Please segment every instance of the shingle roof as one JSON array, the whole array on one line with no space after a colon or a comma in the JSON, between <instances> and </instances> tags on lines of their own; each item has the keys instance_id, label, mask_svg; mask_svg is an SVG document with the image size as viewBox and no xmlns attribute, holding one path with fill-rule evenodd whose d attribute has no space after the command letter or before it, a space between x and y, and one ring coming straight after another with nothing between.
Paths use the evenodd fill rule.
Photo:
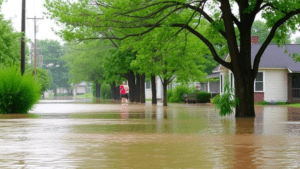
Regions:
<instances>
[{"instance_id":1,"label":"shingle roof","mask_svg":"<svg viewBox=\"0 0 300 169\"><path fill-rule=\"evenodd\" d=\"M289 44L285 45L287 50L288 50L288 54L284 52L284 47L278 47L277 45L271 44L266 48L260 61L259 68L285 68L290 70L295 73L296 72L300 72L300 62L295 62L290 55L290 54L295 53L299 53L300 55L300 44ZM255 56L260 48L262 44L252 44L251 49L251 65L253 66ZM219 65L212 71L214 72L218 72L218 70L221 65Z\"/></svg>"},{"instance_id":2,"label":"shingle roof","mask_svg":"<svg viewBox=\"0 0 300 169\"><path fill-rule=\"evenodd\" d=\"M295 62L289 54L294 53L300 53L300 45L298 44L287 44L286 47L289 53L284 53L284 49L283 47L279 47L276 45L268 45L268 46L263 54L263 55L260 62L259 67L268 68L285 68L289 69L293 72L300 72L300 64L299 62ZM252 66L253 64L255 56L260 48L262 46L258 44L252 44L251 59Z\"/></svg>"}]
</instances>

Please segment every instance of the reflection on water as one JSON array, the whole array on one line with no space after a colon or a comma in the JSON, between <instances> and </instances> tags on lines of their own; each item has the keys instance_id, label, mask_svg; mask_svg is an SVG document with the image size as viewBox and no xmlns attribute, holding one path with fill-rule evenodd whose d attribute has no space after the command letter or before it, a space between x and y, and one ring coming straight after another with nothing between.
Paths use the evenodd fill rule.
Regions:
<instances>
[{"instance_id":1,"label":"reflection on water","mask_svg":"<svg viewBox=\"0 0 300 169\"><path fill-rule=\"evenodd\" d=\"M299 115L300 109L283 106L256 106L257 117L253 119L235 119L234 115L220 118L214 107L207 105L194 105L172 104L168 107L164 107L160 104L152 106L148 102L146 105L138 104L109 105L101 104L96 105L82 104L39 104L27 115L0 115L0 168L127 168L300 168L300 120Z\"/></svg>"}]
</instances>

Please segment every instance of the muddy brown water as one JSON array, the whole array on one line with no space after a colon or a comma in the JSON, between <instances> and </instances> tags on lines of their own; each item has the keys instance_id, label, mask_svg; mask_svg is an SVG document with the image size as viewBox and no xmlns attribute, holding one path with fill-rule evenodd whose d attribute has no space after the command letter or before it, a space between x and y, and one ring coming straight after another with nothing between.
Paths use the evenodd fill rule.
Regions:
<instances>
[{"instance_id":1,"label":"muddy brown water","mask_svg":"<svg viewBox=\"0 0 300 169\"><path fill-rule=\"evenodd\" d=\"M293 168L300 168L300 109L283 106L256 106L257 117L253 119L236 119L232 116L220 118L212 105L197 105L171 104L166 108L160 103L156 106L151 106L150 102L145 105L137 104L122 105L118 104L113 105L107 104L79 104L65 103L37 104L28 115L0 115L0 168L119 168L123 169L132 168L196 168Z\"/></svg>"}]
</instances>

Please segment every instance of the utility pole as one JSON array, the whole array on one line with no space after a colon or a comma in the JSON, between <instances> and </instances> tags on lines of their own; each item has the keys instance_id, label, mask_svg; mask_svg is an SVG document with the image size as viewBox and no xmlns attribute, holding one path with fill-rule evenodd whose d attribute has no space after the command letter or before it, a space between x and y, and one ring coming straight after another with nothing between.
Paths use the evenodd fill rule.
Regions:
<instances>
[{"instance_id":1,"label":"utility pole","mask_svg":"<svg viewBox=\"0 0 300 169\"><path fill-rule=\"evenodd\" d=\"M22 17L21 26L22 24L21 29L22 33L21 44L21 74L23 75L25 71L25 41L24 43L25 39L25 16L26 0L22 0Z\"/></svg>"},{"instance_id":2,"label":"utility pole","mask_svg":"<svg viewBox=\"0 0 300 169\"><path fill-rule=\"evenodd\" d=\"M44 19L44 17L42 18L36 18L36 16L33 18L26 18L29 19L34 19L34 75L36 79L36 75L37 63L36 48L36 23L38 19Z\"/></svg>"}]
</instances>

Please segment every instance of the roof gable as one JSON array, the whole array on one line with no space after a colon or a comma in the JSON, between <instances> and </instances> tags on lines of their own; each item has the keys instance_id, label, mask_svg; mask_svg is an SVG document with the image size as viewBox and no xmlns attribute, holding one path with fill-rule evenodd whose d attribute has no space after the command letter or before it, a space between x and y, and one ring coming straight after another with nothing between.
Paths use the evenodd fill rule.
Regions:
<instances>
[{"instance_id":1,"label":"roof gable","mask_svg":"<svg viewBox=\"0 0 300 169\"><path fill-rule=\"evenodd\" d=\"M300 53L300 45L298 44L290 44L286 45L287 51L290 53L286 53L283 51L285 51L284 47L279 47L276 45L272 44L267 47L262 56L260 61L259 68L283 68L291 70L293 72L300 72L300 62L295 62L290 55L292 53ZM262 45L258 44L252 44L251 47L251 65L253 66L255 56ZM219 72L225 66L219 65L212 71L215 72ZM226 57L226 61L228 61L228 57Z\"/></svg>"}]
</instances>

